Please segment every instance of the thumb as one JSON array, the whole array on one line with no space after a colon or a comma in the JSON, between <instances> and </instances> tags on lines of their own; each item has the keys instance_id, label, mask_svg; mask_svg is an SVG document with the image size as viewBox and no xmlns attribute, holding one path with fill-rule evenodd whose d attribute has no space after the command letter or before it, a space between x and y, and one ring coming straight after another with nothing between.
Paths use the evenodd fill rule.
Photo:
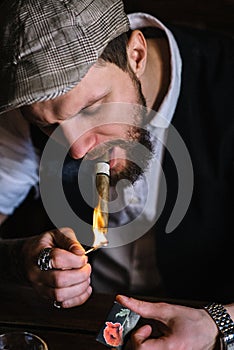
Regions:
<instances>
[{"instance_id":1,"label":"thumb","mask_svg":"<svg viewBox=\"0 0 234 350\"><path fill-rule=\"evenodd\" d=\"M77 255L83 255L85 252L84 248L82 246L77 239L75 233L72 229L67 227L63 227L58 230L54 231L54 239L56 243L56 244L59 247L69 251Z\"/></svg>"},{"instance_id":2,"label":"thumb","mask_svg":"<svg viewBox=\"0 0 234 350\"><path fill-rule=\"evenodd\" d=\"M146 325L140 328L136 331L134 333L132 336L132 338L133 342L137 345L140 345L144 343L147 338L149 338L152 332L152 329L150 325Z\"/></svg>"}]
</instances>

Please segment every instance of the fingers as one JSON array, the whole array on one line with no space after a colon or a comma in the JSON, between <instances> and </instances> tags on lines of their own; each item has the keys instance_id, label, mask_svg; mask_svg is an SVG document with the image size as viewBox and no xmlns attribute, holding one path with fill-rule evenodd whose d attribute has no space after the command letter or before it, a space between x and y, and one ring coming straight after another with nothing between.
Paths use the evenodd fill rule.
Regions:
<instances>
[{"instance_id":1,"label":"fingers","mask_svg":"<svg viewBox=\"0 0 234 350\"><path fill-rule=\"evenodd\" d=\"M50 255L50 260L51 264L54 269L63 269L78 268L84 266L87 262L87 258L85 255L85 250L77 240L76 236L73 230L69 228L63 228L56 230L48 231L38 237L34 238L31 245L31 250L28 245L28 255L34 257L35 262L36 261L41 250L45 248L52 248Z\"/></svg>"},{"instance_id":2,"label":"fingers","mask_svg":"<svg viewBox=\"0 0 234 350\"><path fill-rule=\"evenodd\" d=\"M81 244L78 241L76 237L75 233L72 229L68 228L61 228L58 230L53 231L53 236L55 243L55 245L73 253L73 254L82 255L86 252L85 251Z\"/></svg>"},{"instance_id":3,"label":"fingers","mask_svg":"<svg viewBox=\"0 0 234 350\"><path fill-rule=\"evenodd\" d=\"M90 279L91 272L91 268L90 264L87 264L81 268L77 269L63 270L53 270L49 271L41 272L40 277L40 283L42 283L49 287L54 288L64 288L79 284Z\"/></svg>"},{"instance_id":4,"label":"fingers","mask_svg":"<svg viewBox=\"0 0 234 350\"><path fill-rule=\"evenodd\" d=\"M79 268L83 266L87 263L88 259L80 250L80 255L76 255L72 252L57 248L53 248L50 254L50 258L52 267L55 269L66 269Z\"/></svg>"},{"instance_id":5,"label":"fingers","mask_svg":"<svg viewBox=\"0 0 234 350\"><path fill-rule=\"evenodd\" d=\"M25 267L28 278L32 284L40 293L46 297L62 302L62 307L70 307L81 304L88 299L92 291L90 284L91 267L88 263L88 257L84 254L85 250L77 240L76 236L73 230L68 228L62 228L58 230L48 231L41 235L36 237L32 237L25 246L23 251L25 263ZM41 250L47 247L52 249L49 256L53 270L41 271L37 264L38 256Z\"/></svg>"},{"instance_id":6,"label":"fingers","mask_svg":"<svg viewBox=\"0 0 234 350\"><path fill-rule=\"evenodd\" d=\"M48 231L39 236L39 240L37 237L38 249L40 250L46 247L51 247L51 248L55 246L60 248L71 252L78 255L81 255L85 253L85 251L81 244L79 243L73 230L69 228L61 228L54 230Z\"/></svg>"},{"instance_id":7,"label":"fingers","mask_svg":"<svg viewBox=\"0 0 234 350\"><path fill-rule=\"evenodd\" d=\"M90 285L90 281L88 280L85 281L76 285L70 286L66 288L60 288L48 289L49 297L50 299L55 300L62 303L63 302L74 299L80 297L85 294L89 289L91 293L91 291L92 289Z\"/></svg>"},{"instance_id":8,"label":"fingers","mask_svg":"<svg viewBox=\"0 0 234 350\"><path fill-rule=\"evenodd\" d=\"M89 284L89 280L79 284L75 286L73 286L66 288L54 288L56 289L46 287L43 285L38 285L37 289L39 293L43 295L52 301L57 300L55 301L59 302L62 308L68 308L81 305L82 304L89 298L92 292L92 288Z\"/></svg>"},{"instance_id":9,"label":"fingers","mask_svg":"<svg viewBox=\"0 0 234 350\"><path fill-rule=\"evenodd\" d=\"M91 265L87 264L85 266L79 269L66 270L60 271L62 270L40 271L40 279L34 282L34 286L39 292L39 293L52 300L62 303L62 307L70 307L80 305L86 301L89 297L92 291L90 284Z\"/></svg>"},{"instance_id":10,"label":"fingers","mask_svg":"<svg viewBox=\"0 0 234 350\"><path fill-rule=\"evenodd\" d=\"M70 308L76 306L82 305L83 303L87 301L90 296L92 292L92 289L90 285L87 290L85 292L78 296L75 296L74 298L63 301L61 305L64 308Z\"/></svg>"},{"instance_id":11,"label":"fingers","mask_svg":"<svg viewBox=\"0 0 234 350\"><path fill-rule=\"evenodd\" d=\"M155 319L167 324L171 318L174 313L174 309L173 305L168 304L164 303L155 303L147 302L124 296L120 295L119 294L116 298L119 303L127 307L133 311L141 315L142 317L147 318Z\"/></svg>"}]
</instances>

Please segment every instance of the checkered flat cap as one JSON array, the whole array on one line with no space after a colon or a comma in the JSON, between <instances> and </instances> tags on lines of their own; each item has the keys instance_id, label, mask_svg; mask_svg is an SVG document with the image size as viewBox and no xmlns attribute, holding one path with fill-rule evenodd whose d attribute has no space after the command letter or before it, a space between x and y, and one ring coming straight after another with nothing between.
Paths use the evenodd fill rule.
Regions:
<instances>
[{"instance_id":1,"label":"checkered flat cap","mask_svg":"<svg viewBox=\"0 0 234 350\"><path fill-rule=\"evenodd\" d=\"M72 89L85 75L89 69L98 59L109 42L113 39L129 29L129 23L121 0L1 0L0 11L0 113L36 102L54 98Z\"/></svg>"}]
</instances>

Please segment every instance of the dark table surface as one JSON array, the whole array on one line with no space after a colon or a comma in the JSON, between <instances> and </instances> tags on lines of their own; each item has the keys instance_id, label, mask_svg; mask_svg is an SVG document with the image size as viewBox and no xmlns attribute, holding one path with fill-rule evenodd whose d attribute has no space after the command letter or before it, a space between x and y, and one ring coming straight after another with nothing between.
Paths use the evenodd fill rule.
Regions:
<instances>
[{"instance_id":1,"label":"dark table surface","mask_svg":"<svg viewBox=\"0 0 234 350\"><path fill-rule=\"evenodd\" d=\"M49 350L60 350L64 349L75 350L107 349L106 347L95 340L98 332L104 322L109 311L114 301L114 296L98 294L92 296L84 305L69 309L56 309L50 302L39 297L34 290L29 287L24 287L17 285L5 284L0 287L0 333L19 330L31 332L40 336L47 343Z\"/></svg>"},{"instance_id":2,"label":"dark table surface","mask_svg":"<svg viewBox=\"0 0 234 350\"><path fill-rule=\"evenodd\" d=\"M42 298L31 287L14 284L5 283L0 286L0 334L10 331L25 331L33 333L41 337L47 344L49 350L89 350L93 349L98 350L107 349L107 347L96 341L96 337L106 320L109 312L115 300L115 295L93 294L87 302L80 306L68 309L58 309L54 307L52 302ZM140 299L144 299L150 301L162 301L195 307L200 307L202 302L156 298L140 297ZM140 324L144 323L146 320L141 319ZM157 329L155 334L157 335Z\"/></svg>"}]
</instances>

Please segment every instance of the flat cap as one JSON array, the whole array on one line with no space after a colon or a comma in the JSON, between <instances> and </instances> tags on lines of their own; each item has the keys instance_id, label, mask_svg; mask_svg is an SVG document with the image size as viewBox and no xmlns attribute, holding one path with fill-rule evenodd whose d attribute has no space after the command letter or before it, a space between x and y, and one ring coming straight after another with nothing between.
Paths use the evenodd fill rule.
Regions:
<instances>
[{"instance_id":1,"label":"flat cap","mask_svg":"<svg viewBox=\"0 0 234 350\"><path fill-rule=\"evenodd\" d=\"M98 59L109 42L129 29L129 23L121 0L1 0L0 9L0 113L36 102L54 98L72 89L85 75L89 69Z\"/></svg>"}]
</instances>

